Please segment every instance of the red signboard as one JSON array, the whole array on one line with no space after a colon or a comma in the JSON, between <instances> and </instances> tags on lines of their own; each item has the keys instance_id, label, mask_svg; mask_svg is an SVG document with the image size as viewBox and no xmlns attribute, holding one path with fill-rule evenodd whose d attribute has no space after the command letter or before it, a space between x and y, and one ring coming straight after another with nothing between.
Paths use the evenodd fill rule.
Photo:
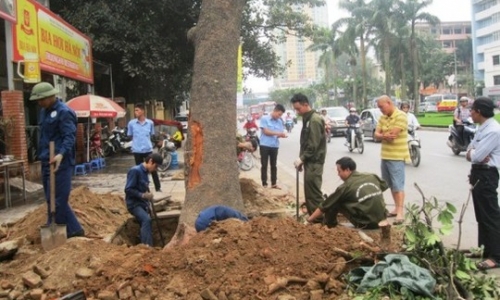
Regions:
<instances>
[{"instance_id":1,"label":"red signboard","mask_svg":"<svg viewBox=\"0 0 500 300\"><path fill-rule=\"evenodd\" d=\"M45 71L84 82L93 84L92 47L91 40L69 24L39 3L33 0L17 0L17 25L13 26L14 52L14 61L18 62L26 59L26 56L38 56L40 64L40 68Z\"/></svg>"}]
</instances>

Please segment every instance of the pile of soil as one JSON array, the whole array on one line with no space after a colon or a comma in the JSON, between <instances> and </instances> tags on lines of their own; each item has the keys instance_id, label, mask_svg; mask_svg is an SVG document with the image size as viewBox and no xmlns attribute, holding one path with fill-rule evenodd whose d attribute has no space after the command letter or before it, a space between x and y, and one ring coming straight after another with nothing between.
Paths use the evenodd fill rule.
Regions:
<instances>
[{"instance_id":1,"label":"pile of soil","mask_svg":"<svg viewBox=\"0 0 500 300\"><path fill-rule=\"evenodd\" d=\"M345 290L345 284L342 274L366 261L374 261L369 247L365 247L357 230L340 226L332 229L315 225L300 224L291 218L272 219L258 216L247 223L232 219L213 224L209 229L192 237L188 244L170 249L149 248L142 245L130 246L126 242L119 245L107 243L100 239L74 238L65 244L45 254L40 250L38 225L45 223L47 207L43 206L10 228L9 239L25 237L30 243L22 245L12 261L0 263L0 298L5 297L15 300L41 299L57 297L79 290L84 290L89 298L106 300L117 299L211 299L215 300L234 299L337 299ZM105 236L117 230L130 216L126 210L122 198L115 195L97 195L82 186L72 192L70 202L88 235ZM246 209L274 209L287 205L286 197L276 197L253 182L242 180ZM402 232L393 231L392 243L385 250L398 250ZM367 232L375 241L379 241L379 231ZM129 239L133 239L137 234L136 227Z\"/></svg>"},{"instance_id":2,"label":"pile of soil","mask_svg":"<svg viewBox=\"0 0 500 300\"><path fill-rule=\"evenodd\" d=\"M96 194L90 191L87 187L82 186L72 190L70 195L69 202L82 226L85 230L87 236L98 238L103 238L115 232L119 226L125 222L130 216L125 207L124 199L120 196L109 194ZM8 239L12 240L17 239L25 239L28 244L40 245L40 226L46 224L47 220L47 205L42 205L37 209L29 214L8 229Z\"/></svg>"},{"instance_id":3,"label":"pile of soil","mask_svg":"<svg viewBox=\"0 0 500 300\"><path fill-rule=\"evenodd\" d=\"M273 190L267 189L258 184L254 180L247 178L240 178L240 184L241 190L246 212L267 211L284 208L293 204L294 200L289 194L284 191Z\"/></svg>"}]
</instances>

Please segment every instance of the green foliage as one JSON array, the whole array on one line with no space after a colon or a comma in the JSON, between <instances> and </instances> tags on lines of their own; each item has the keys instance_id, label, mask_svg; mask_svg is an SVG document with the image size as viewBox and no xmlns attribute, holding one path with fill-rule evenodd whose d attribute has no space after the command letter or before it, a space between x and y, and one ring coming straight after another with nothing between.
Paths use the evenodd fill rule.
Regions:
<instances>
[{"instance_id":1,"label":"green foliage","mask_svg":"<svg viewBox=\"0 0 500 300\"><path fill-rule=\"evenodd\" d=\"M201 7L201 0L188 1L168 0L137 0L133 1L125 0L106 1L102 0L51 0L51 7L53 11L92 39L94 59L112 64L117 96L123 96L132 102L150 99L163 100L171 106L188 97L191 81L194 52L193 45L187 40L187 33L197 22ZM314 28L301 10L291 8L300 5L316 6L324 4L324 0L248 0L244 11L241 32L243 45L244 65L246 75L251 74L268 78L279 74L284 68L278 62L278 58L271 44L283 38L284 33L291 32L300 35L310 34ZM106 94L109 79L96 78L96 90L102 94Z\"/></svg>"},{"instance_id":2,"label":"green foliage","mask_svg":"<svg viewBox=\"0 0 500 300\"><path fill-rule=\"evenodd\" d=\"M445 249L441 241L441 236L452 233L454 222L454 216L457 212L456 207L450 203L442 203L433 197L429 199L425 198L422 205L413 204L407 207L407 219L409 223L405 229L405 243L406 253L414 263L429 270L436 280L435 299L500 299L500 287L495 276L478 275L475 262L456 249ZM403 288L399 289L393 286L379 286L362 295L353 295L354 287L351 287L351 298L361 300L379 299L386 297L393 299L428 299L414 294L409 290Z\"/></svg>"}]
</instances>

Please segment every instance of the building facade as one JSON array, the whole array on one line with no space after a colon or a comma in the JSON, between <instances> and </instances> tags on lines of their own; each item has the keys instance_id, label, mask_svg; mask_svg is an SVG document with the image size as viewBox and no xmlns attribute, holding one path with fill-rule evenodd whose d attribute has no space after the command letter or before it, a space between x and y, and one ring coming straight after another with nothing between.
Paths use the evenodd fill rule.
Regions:
<instances>
[{"instance_id":1,"label":"building facade","mask_svg":"<svg viewBox=\"0 0 500 300\"><path fill-rule=\"evenodd\" d=\"M428 23L420 23L416 24L416 30L419 32L426 33L435 36L436 40L441 43L443 50L448 53L453 53L455 50L458 42L466 39L471 38L472 33L471 22L465 21L461 22L442 22L434 27Z\"/></svg>"},{"instance_id":2,"label":"building facade","mask_svg":"<svg viewBox=\"0 0 500 300\"><path fill-rule=\"evenodd\" d=\"M323 72L318 66L319 58L321 54L318 52L307 51L306 49L313 43L310 40L290 34L286 36L286 42L275 46L275 50L280 59L280 63L282 66L289 64L286 70L281 76L274 78L274 89L283 89L299 87L306 87L321 80L323 76ZM326 6L320 7L314 7L304 6L296 9L300 10L309 16L314 24L323 27L328 27L328 11Z\"/></svg>"},{"instance_id":3,"label":"building facade","mask_svg":"<svg viewBox=\"0 0 500 300\"><path fill-rule=\"evenodd\" d=\"M499 59L500 51L500 0L472 0L472 22L474 65L474 77L476 81L484 81L483 95L492 97L496 100L500 100L500 63Z\"/></svg>"}]
</instances>

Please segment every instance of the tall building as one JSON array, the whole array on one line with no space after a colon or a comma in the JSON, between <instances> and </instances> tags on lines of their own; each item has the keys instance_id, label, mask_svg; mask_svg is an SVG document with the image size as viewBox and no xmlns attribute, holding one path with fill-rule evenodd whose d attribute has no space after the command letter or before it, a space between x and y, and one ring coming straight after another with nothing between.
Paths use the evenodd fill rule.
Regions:
<instances>
[{"instance_id":1,"label":"tall building","mask_svg":"<svg viewBox=\"0 0 500 300\"><path fill-rule=\"evenodd\" d=\"M467 21L461 22L442 22L434 27L428 23L416 23L416 31L429 34L435 37L436 40L441 43L443 50L448 53L454 53L458 41L465 40L471 37L471 22Z\"/></svg>"},{"instance_id":2,"label":"tall building","mask_svg":"<svg viewBox=\"0 0 500 300\"><path fill-rule=\"evenodd\" d=\"M474 66L474 77L476 81L484 81L483 95L492 97L496 100L500 100L500 0L472 0L472 22Z\"/></svg>"},{"instance_id":3,"label":"tall building","mask_svg":"<svg viewBox=\"0 0 500 300\"><path fill-rule=\"evenodd\" d=\"M280 64L283 65L290 63L285 72L278 77L274 78L274 89L283 89L297 87L306 87L313 83L318 82L323 78L323 71L318 67L319 58L321 54L318 52L307 51L306 49L312 44L310 40L298 37L290 34L286 36L286 42L275 46L275 50L280 59ZM323 27L328 27L328 14L327 5L320 7L314 7L304 6L297 8L309 16L314 24Z\"/></svg>"}]
</instances>

